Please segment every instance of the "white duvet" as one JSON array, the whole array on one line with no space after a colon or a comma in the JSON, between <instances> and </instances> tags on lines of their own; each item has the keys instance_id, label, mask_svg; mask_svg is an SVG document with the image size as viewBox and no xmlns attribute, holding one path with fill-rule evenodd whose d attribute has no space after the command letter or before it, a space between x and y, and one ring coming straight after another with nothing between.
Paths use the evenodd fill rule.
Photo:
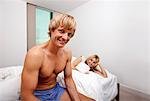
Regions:
<instances>
[{"instance_id":1,"label":"white duvet","mask_svg":"<svg viewBox=\"0 0 150 101\"><path fill-rule=\"evenodd\" d=\"M117 80L116 76L112 74L106 70L107 74L108 74L108 78L104 78L99 75L95 73L90 71L88 74L85 74L80 72L76 70L72 70L72 75L78 91L79 92L84 95L96 100L97 101L111 101L117 94ZM64 79L64 75L63 72L59 74L57 79L61 86L65 87Z\"/></svg>"}]
</instances>

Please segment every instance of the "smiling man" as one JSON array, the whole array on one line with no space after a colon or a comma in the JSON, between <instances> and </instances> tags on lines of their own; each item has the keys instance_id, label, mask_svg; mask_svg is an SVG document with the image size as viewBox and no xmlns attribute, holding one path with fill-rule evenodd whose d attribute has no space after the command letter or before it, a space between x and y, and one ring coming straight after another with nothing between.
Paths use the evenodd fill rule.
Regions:
<instances>
[{"instance_id":1,"label":"smiling man","mask_svg":"<svg viewBox=\"0 0 150 101\"><path fill-rule=\"evenodd\" d=\"M76 23L73 17L69 15L65 14L61 14L56 16L51 20L49 27L49 31L48 33L50 37L49 41L41 45L36 46L30 49L27 54L25 59L24 66L22 74L21 89L21 96L23 101L39 101L37 100L44 101L72 101L89 100L93 100L78 93L77 92L75 85L73 81L72 76L71 59L72 55L70 50L64 47L68 42L74 35L75 31ZM61 87L57 81L56 80L57 74L61 72L64 71L65 80L66 88Z\"/></svg>"}]
</instances>

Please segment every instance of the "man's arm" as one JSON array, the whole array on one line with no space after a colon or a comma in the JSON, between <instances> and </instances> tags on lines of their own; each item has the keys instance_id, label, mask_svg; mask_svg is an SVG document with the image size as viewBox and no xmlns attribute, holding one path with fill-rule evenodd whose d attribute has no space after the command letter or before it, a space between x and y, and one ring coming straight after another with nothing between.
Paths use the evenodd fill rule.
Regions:
<instances>
[{"instance_id":1,"label":"man's arm","mask_svg":"<svg viewBox=\"0 0 150 101\"><path fill-rule=\"evenodd\" d=\"M34 91L36 88L38 83L38 79L39 71L41 64L42 61L41 60L43 57L40 55L41 53L33 49L32 49L27 53L26 57L23 70L21 80L21 97L22 101L36 101L40 100L36 98L33 93L34 93Z\"/></svg>"},{"instance_id":2,"label":"man's arm","mask_svg":"<svg viewBox=\"0 0 150 101\"><path fill-rule=\"evenodd\" d=\"M71 56L71 52L70 49L68 53L69 53L69 57L67 61L66 66L64 73L65 78L65 82L67 90L68 91L70 96L72 100L73 101L80 101L79 96L77 92L77 90L74 82L72 78L72 71L71 64L71 60L72 54Z\"/></svg>"}]
</instances>

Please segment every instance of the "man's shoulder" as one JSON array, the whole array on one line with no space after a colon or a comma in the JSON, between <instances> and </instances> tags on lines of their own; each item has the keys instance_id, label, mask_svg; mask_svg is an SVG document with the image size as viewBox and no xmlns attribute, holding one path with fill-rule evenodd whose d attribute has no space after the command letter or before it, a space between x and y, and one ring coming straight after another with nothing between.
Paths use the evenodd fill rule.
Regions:
<instances>
[{"instance_id":1,"label":"man's shoulder","mask_svg":"<svg viewBox=\"0 0 150 101\"><path fill-rule=\"evenodd\" d=\"M66 55L69 59L72 57L72 52L70 48L65 48L64 51Z\"/></svg>"},{"instance_id":2,"label":"man's shoulder","mask_svg":"<svg viewBox=\"0 0 150 101\"><path fill-rule=\"evenodd\" d=\"M30 49L29 50L26 55L24 66L24 68L28 69L29 70L38 70L40 68L43 61L43 56L44 56L41 48L34 46L36 47L34 47Z\"/></svg>"},{"instance_id":3,"label":"man's shoulder","mask_svg":"<svg viewBox=\"0 0 150 101\"><path fill-rule=\"evenodd\" d=\"M71 55L72 53L71 49L69 48L65 48L63 49L66 54Z\"/></svg>"},{"instance_id":4,"label":"man's shoulder","mask_svg":"<svg viewBox=\"0 0 150 101\"><path fill-rule=\"evenodd\" d=\"M40 57L43 56L43 49L39 46L35 46L30 49L29 50L27 54L28 55L36 57Z\"/></svg>"},{"instance_id":5,"label":"man's shoulder","mask_svg":"<svg viewBox=\"0 0 150 101\"><path fill-rule=\"evenodd\" d=\"M71 49L69 48L64 48L63 50L68 53L72 52L71 51Z\"/></svg>"}]
</instances>

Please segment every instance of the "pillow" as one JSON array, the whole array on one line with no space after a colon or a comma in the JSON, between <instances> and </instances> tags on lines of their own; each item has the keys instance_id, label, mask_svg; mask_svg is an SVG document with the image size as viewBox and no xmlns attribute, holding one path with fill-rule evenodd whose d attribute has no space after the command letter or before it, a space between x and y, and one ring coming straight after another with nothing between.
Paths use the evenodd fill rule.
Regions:
<instances>
[{"instance_id":1,"label":"pillow","mask_svg":"<svg viewBox=\"0 0 150 101\"><path fill-rule=\"evenodd\" d=\"M11 79L15 77L17 77L21 75L22 70L23 66L12 66L8 67L0 68L0 81Z\"/></svg>"},{"instance_id":2,"label":"pillow","mask_svg":"<svg viewBox=\"0 0 150 101\"><path fill-rule=\"evenodd\" d=\"M87 74L88 73L89 73L90 68L86 63L85 65L84 61L85 60L83 56L82 62L79 63L76 67L76 68L79 72ZM72 62L77 58L73 56L72 56L72 58L71 62Z\"/></svg>"},{"instance_id":3,"label":"pillow","mask_svg":"<svg viewBox=\"0 0 150 101\"><path fill-rule=\"evenodd\" d=\"M85 74L89 73L90 67L86 64L84 62L80 62L76 67L76 69L82 73L86 73Z\"/></svg>"},{"instance_id":4,"label":"pillow","mask_svg":"<svg viewBox=\"0 0 150 101\"><path fill-rule=\"evenodd\" d=\"M71 62L73 62L76 58L77 57L72 56L72 58Z\"/></svg>"}]
</instances>

